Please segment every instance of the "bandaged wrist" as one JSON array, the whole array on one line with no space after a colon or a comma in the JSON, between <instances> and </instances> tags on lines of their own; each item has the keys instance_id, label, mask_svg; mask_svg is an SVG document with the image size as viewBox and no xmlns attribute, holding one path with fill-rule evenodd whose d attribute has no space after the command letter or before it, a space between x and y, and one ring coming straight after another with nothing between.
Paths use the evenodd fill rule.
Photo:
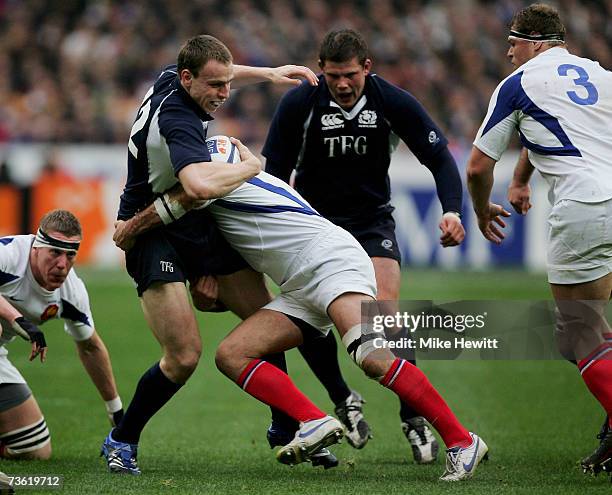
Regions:
<instances>
[{"instance_id":1,"label":"bandaged wrist","mask_svg":"<svg viewBox=\"0 0 612 495\"><path fill-rule=\"evenodd\" d=\"M111 414L112 414L122 409L122 404L121 400L119 396L118 396L111 400L105 401L105 407L107 412Z\"/></svg>"},{"instance_id":2,"label":"bandaged wrist","mask_svg":"<svg viewBox=\"0 0 612 495\"><path fill-rule=\"evenodd\" d=\"M187 212L178 201L171 199L167 193L163 194L154 201L154 206L157 213L165 225L169 224L177 220Z\"/></svg>"}]
</instances>

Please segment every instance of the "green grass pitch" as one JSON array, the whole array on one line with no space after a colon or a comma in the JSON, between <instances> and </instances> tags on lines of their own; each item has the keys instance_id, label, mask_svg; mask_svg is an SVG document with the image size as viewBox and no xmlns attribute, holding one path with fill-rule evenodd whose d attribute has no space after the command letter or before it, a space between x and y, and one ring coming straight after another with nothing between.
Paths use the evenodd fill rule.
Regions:
<instances>
[{"instance_id":1,"label":"green grass pitch","mask_svg":"<svg viewBox=\"0 0 612 495\"><path fill-rule=\"evenodd\" d=\"M237 493L310 494L419 494L610 493L610 484L604 476L593 478L583 475L575 462L597 445L594 437L604 414L585 388L576 370L566 362L429 361L420 364L466 426L480 434L489 444L491 458L470 481L450 486L437 481L443 470L443 458L430 467L413 465L408 444L400 430L397 398L368 379L342 353L341 360L347 381L367 398L365 413L375 436L365 449L357 452L345 443L333 448L342 465L327 472L307 464L290 468L276 462L264 438L269 419L268 409L238 389L215 369L213 359L215 346L237 321L233 316L199 315L205 348L201 364L188 384L147 426L141 440L139 456L142 477L110 476L98 455L100 445L109 428L102 403L77 358L73 345L58 321L45 325L50 350L45 364L27 362L28 345L21 341L10 345L10 357L26 377L45 414L53 439L54 458L46 462L2 462L0 470L12 475L64 475L64 494L149 494ZM124 403L128 403L140 374L159 358L159 348L146 327L137 298L127 276L119 272L106 273L83 270L81 274L89 288L97 328L111 352L115 374ZM546 299L550 296L544 276L511 271L472 273L416 270L404 273L402 298L425 299ZM328 412L334 407L295 350L289 354L290 373L300 387Z\"/></svg>"}]
</instances>

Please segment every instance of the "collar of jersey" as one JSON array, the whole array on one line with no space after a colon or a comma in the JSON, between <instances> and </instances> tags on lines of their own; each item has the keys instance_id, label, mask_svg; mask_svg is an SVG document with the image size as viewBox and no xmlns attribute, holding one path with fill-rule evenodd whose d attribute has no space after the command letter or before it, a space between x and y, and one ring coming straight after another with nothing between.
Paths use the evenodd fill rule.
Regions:
<instances>
[{"instance_id":1,"label":"collar of jersey","mask_svg":"<svg viewBox=\"0 0 612 495\"><path fill-rule=\"evenodd\" d=\"M556 47L552 47L547 50L546 50L539 55L540 56L544 55L553 56L560 53L564 52L568 52L567 48L566 48L562 46L554 46Z\"/></svg>"},{"instance_id":2,"label":"collar of jersey","mask_svg":"<svg viewBox=\"0 0 612 495\"><path fill-rule=\"evenodd\" d=\"M347 112L338 104L335 101L331 100L329 104L330 106L338 108L342 113L346 120L351 120L355 118L364 107L367 103L367 99L365 94L363 94L351 110Z\"/></svg>"}]
</instances>

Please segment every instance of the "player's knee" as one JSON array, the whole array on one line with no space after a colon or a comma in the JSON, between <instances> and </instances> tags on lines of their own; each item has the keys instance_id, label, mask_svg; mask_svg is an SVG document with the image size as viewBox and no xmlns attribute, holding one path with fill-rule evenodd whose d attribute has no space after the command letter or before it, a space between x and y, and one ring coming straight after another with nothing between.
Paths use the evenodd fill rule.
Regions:
<instances>
[{"instance_id":1,"label":"player's knee","mask_svg":"<svg viewBox=\"0 0 612 495\"><path fill-rule=\"evenodd\" d=\"M231 346L224 340L218 345L215 355L215 363L217 367L222 373L227 374L227 372L230 367L231 359L232 355Z\"/></svg>"},{"instance_id":2,"label":"player's knee","mask_svg":"<svg viewBox=\"0 0 612 495\"><path fill-rule=\"evenodd\" d=\"M195 349L186 349L167 355L165 361L167 370L171 376L170 378L175 381L184 383L192 374L195 370L198 364L201 355L201 351L200 347Z\"/></svg>"},{"instance_id":3,"label":"player's knee","mask_svg":"<svg viewBox=\"0 0 612 495\"><path fill-rule=\"evenodd\" d=\"M576 360L573 338L573 335L568 331L560 317L557 317L555 324L555 339L559 353L566 359L570 361Z\"/></svg>"},{"instance_id":4,"label":"player's knee","mask_svg":"<svg viewBox=\"0 0 612 495\"><path fill-rule=\"evenodd\" d=\"M383 377L384 377L390 366L390 362L386 359L380 359L370 356L362 360L361 367L365 374L370 378L379 381Z\"/></svg>"},{"instance_id":5,"label":"player's knee","mask_svg":"<svg viewBox=\"0 0 612 495\"><path fill-rule=\"evenodd\" d=\"M218 369L225 375L232 377L236 374L236 370L239 370L244 359L241 358L242 354L237 346L231 339L226 339L221 342L217 348L215 356L215 362Z\"/></svg>"},{"instance_id":6,"label":"player's knee","mask_svg":"<svg viewBox=\"0 0 612 495\"><path fill-rule=\"evenodd\" d=\"M341 339L346 348L349 355L364 372L369 378L378 379L385 375L388 365L390 359L392 361L393 357L386 347L386 340L384 333L376 332L361 325L357 325L347 331Z\"/></svg>"},{"instance_id":7,"label":"player's knee","mask_svg":"<svg viewBox=\"0 0 612 495\"><path fill-rule=\"evenodd\" d=\"M47 460L51 458L52 452L51 442L49 441L46 445L36 450L19 455L12 459L31 460Z\"/></svg>"},{"instance_id":8,"label":"player's knee","mask_svg":"<svg viewBox=\"0 0 612 495\"><path fill-rule=\"evenodd\" d=\"M46 460L50 458L52 452L50 434L44 418L42 418L35 423L4 433L0 437L0 449L1 457L9 459L34 460Z\"/></svg>"}]
</instances>

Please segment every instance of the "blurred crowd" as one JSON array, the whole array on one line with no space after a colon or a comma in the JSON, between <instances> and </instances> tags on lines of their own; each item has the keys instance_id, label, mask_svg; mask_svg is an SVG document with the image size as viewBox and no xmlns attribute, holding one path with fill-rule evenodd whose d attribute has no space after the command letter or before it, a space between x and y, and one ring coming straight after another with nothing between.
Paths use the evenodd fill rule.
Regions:
<instances>
[{"instance_id":1,"label":"blurred crowd","mask_svg":"<svg viewBox=\"0 0 612 495\"><path fill-rule=\"evenodd\" d=\"M506 59L508 23L516 10L529 3L515 0L480 1L474 0L197 0L0 0L0 142L78 142L125 143L136 111L145 92L163 66L174 62L182 41L201 32L215 35L229 46L237 63L266 66L294 63L306 65L317 71L318 45L329 29L349 27L362 31L369 43L376 73L414 94L443 128L456 145L469 145L486 111L488 100L497 83L513 69ZM568 29L568 46L573 53L596 59L607 69L612 69L612 0L564 0L556 2ZM285 89L263 84L236 90L225 107L218 112L224 132L239 136L249 144L262 143L277 101Z\"/></svg>"}]
</instances>

